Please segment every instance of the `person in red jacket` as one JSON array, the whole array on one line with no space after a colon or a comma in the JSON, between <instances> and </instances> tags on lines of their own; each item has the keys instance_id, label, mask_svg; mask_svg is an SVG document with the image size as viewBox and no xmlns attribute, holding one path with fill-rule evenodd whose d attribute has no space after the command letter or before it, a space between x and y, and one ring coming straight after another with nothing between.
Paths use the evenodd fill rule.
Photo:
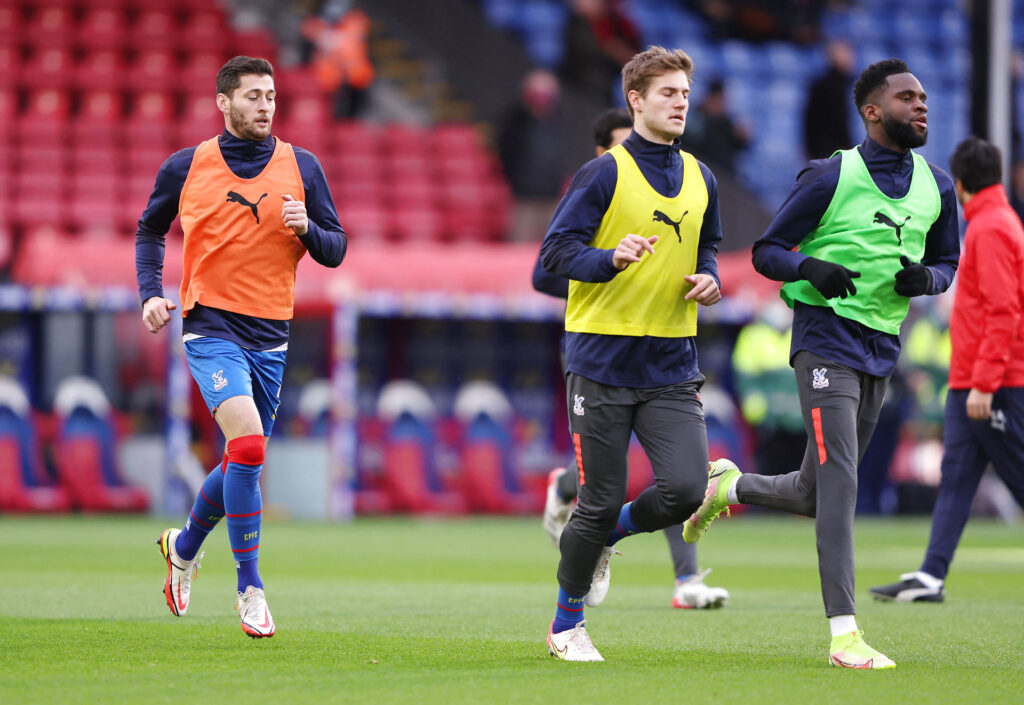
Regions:
<instances>
[{"instance_id":1,"label":"person in red jacket","mask_svg":"<svg viewBox=\"0 0 1024 705\"><path fill-rule=\"evenodd\" d=\"M944 455L941 467L941 481L933 514L930 540L925 559L918 571L902 575L899 582L869 589L876 599L901 602L943 602L946 575L970 512L971 504L986 466L990 462L1020 505L1024 506L1024 229L1002 186L1001 157L998 147L972 136L958 144L949 162L967 225L951 322L952 355L944 424Z\"/></svg>"}]
</instances>

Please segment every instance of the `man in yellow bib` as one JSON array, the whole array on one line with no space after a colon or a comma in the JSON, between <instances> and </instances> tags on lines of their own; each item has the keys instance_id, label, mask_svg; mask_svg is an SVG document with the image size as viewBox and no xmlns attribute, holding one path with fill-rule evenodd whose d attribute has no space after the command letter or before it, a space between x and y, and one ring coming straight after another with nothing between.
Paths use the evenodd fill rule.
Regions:
<instances>
[{"instance_id":1,"label":"man in yellow bib","mask_svg":"<svg viewBox=\"0 0 1024 705\"><path fill-rule=\"evenodd\" d=\"M559 600L548 638L549 653L567 661L602 661L586 632L582 608L599 604L608 590L608 566L616 541L633 534L656 531L681 522L700 504L707 483L708 453L705 423L698 393L704 380L698 368L695 339L698 304L711 305L720 300L716 255L721 236L717 183L709 169L675 145L685 128L693 64L686 52L655 47L636 55L623 69L623 92L633 120L633 131L624 142L581 168L557 208L540 253L545 270L570 280L566 319L566 360L569 419L579 474L578 505L560 538ZM625 506L628 444L634 432L650 459L657 482Z\"/></svg>"}]
</instances>

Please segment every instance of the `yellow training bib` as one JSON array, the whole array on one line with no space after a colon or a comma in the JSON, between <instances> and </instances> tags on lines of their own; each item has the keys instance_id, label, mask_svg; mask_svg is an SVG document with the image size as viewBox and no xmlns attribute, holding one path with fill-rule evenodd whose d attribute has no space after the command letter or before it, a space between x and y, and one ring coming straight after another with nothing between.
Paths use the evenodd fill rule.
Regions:
<instances>
[{"instance_id":1,"label":"yellow training bib","mask_svg":"<svg viewBox=\"0 0 1024 705\"><path fill-rule=\"evenodd\" d=\"M679 194L671 198L660 195L646 180L632 157L621 144L609 150L618 166L617 182L612 200L590 245L602 249L614 249L625 236L632 233L648 238L656 234L659 239L654 245L655 255L645 253L639 262L633 263L607 283L570 282L565 329L571 332L634 336L687 337L696 335L697 303L683 298L690 286L683 278L695 273L699 236L708 202L707 186L696 159L688 153L680 151L683 161L683 182Z\"/></svg>"}]
</instances>

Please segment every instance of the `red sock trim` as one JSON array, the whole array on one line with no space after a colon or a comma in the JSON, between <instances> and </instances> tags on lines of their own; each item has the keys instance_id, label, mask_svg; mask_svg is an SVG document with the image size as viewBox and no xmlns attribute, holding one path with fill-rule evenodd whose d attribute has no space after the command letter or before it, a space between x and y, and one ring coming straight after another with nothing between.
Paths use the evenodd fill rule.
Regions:
<instances>
[{"instance_id":1,"label":"red sock trim","mask_svg":"<svg viewBox=\"0 0 1024 705\"><path fill-rule=\"evenodd\" d=\"M222 474L226 473L226 468L229 460L226 448L225 450L221 465Z\"/></svg>"},{"instance_id":2,"label":"red sock trim","mask_svg":"<svg viewBox=\"0 0 1024 705\"><path fill-rule=\"evenodd\" d=\"M228 442L226 456L229 462L253 466L258 466L264 464L265 452L265 438L260 435L249 435L236 438Z\"/></svg>"},{"instance_id":3,"label":"red sock trim","mask_svg":"<svg viewBox=\"0 0 1024 705\"><path fill-rule=\"evenodd\" d=\"M823 435L821 413L820 408L812 408L812 414L813 426L818 453L819 465L823 465L827 460L827 454Z\"/></svg>"}]
</instances>

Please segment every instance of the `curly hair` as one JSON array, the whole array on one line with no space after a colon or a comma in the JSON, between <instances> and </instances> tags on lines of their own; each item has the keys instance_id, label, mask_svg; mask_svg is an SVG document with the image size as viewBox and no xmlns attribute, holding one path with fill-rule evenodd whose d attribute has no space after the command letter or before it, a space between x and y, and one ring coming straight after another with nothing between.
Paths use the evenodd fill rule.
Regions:
<instances>
[{"instance_id":1,"label":"curly hair","mask_svg":"<svg viewBox=\"0 0 1024 705\"><path fill-rule=\"evenodd\" d=\"M888 76L896 74L909 73L909 69L906 63L900 59L893 58L877 62L864 69L855 83L853 89L855 104L859 112L868 101L870 95L876 90L886 85Z\"/></svg>"}]
</instances>

